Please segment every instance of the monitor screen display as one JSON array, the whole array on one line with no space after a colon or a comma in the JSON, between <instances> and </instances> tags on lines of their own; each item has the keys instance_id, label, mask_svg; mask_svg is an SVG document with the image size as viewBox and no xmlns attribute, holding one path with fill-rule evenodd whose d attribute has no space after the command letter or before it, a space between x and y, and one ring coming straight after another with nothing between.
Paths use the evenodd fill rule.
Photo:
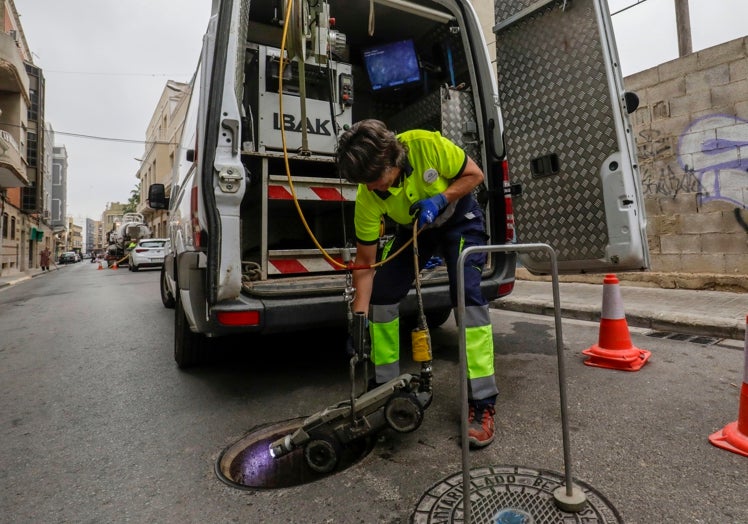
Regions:
<instances>
[{"instance_id":1,"label":"monitor screen display","mask_svg":"<svg viewBox=\"0 0 748 524\"><path fill-rule=\"evenodd\" d=\"M420 83L421 75L418 59L413 41L411 39L375 46L364 50L364 60L371 85L373 91L385 90Z\"/></svg>"}]
</instances>

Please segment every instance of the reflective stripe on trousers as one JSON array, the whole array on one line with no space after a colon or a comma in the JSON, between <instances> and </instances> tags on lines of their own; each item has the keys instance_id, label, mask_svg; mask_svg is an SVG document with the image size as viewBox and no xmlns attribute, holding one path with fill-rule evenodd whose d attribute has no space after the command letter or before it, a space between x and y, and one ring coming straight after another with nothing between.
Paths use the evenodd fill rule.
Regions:
<instances>
[{"instance_id":1,"label":"reflective stripe on trousers","mask_svg":"<svg viewBox=\"0 0 748 524\"><path fill-rule=\"evenodd\" d=\"M494 359L492 327L490 321L488 305L465 307L465 328L467 361L470 397L476 399L488 398L498 393L494 373ZM384 383L400 375L399 359L400 347L400 322L397 303L393 305L372 305L369 320L371 343L371 359L374 366L376 383Z\"/></svg>"},{"instance_id":2,"label":"reflective stripe on trousers","mask_svg":"<svg viewBox=\"0 0 748 524\"><path fill-rule=\"evenodd\" d=\"M414 279L413 254L411 245L400 254L377 269L370 303L369 322L371 345L371 359L375 369L375 379L379 384L399 376L400 336L399 302L407 295ZM478 400L498 394L494 373L494 347L488 304L480 290L481 276L486 257L486 253L472 253L464 262L466 347L470 398ZM486 238L481 215L474 220L423 231L418 238L419 263L421 268L439 247L444 256L448 272L452 307L456 306L456 276L457 260L461 251L470 246L485 245ZM395 252L409 238L408 234L396 237L391 246L391 252Z\"/></svg>"}]
</instances>

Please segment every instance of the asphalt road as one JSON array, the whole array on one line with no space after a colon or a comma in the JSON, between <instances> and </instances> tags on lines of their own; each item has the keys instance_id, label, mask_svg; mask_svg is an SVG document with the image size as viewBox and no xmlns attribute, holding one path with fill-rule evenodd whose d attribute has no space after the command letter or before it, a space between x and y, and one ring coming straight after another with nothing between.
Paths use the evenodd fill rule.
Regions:
<instances>
[{"instance_id":1,"label":"asphalt road","mask_svg":"<svg viewBox=\"0 0 748 524\"><path fill-rule=\"evenodd\" d=\"M82 263L0 290L0 522L129 522L406 523L429 488L462 471L459 431L458 339L453 320L432 332L436 394L419 430L406 434L384 433L366 456L347 469L308 483L280 489L239 489L219 480L214 468L222 452L252 430L311 414L349 397L348 361L343 352L340 334L322 331L257 339L221 340L216 355L203 368L180 372L172 358L173 312L160 305L157 271L97 270L95 264ZM635 373L584 366L582 351L597 341L598 324L564 319L562 325L570 428L571 466L574 477L602 493L626 523L748 523L748 458L711 446L707 436L736 419L744 358L741 348L648 337L632 328L632 343L653 353L648 363ZM552 317L493 310L497 373L501 393L497 408L498 434L493 446L470 454L471 469L512 465L559 473L564 471L555 334Z\"/></svg>"}]
</instances>

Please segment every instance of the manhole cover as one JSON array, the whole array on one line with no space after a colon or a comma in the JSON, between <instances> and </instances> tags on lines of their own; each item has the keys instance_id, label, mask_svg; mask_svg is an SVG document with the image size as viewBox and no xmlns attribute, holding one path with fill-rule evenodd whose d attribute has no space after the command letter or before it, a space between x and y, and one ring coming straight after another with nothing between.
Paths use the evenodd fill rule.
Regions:
<instances>
[{"instance_id":1,"label":"manhole cover","mask_svg":"<svg viewBox=\"0 0 748 524\"><path fill-rule=\"evenodd\" d=\"M565 477L557 473L514 466L493 466L484 468L478 468L470 470L470 522L477 524L500 524L623 523L621 517L616 509L599 493L586 484L575 479L574 483L585 494L586 504L582 511L574 513L565 512L557 507L553 494L554 490L565 486ZM423 495L410 519L413 524L441 523L463 523L464 519L462 504L463 498L463 474L461 472L436 484Z\"/></svg>"},{"instance_id":2,"label":"manhole cover","mask_svg":"<svg viewBox=\"0 0 748 524\"><path fill-rule=\"evenodd\" d=\"M272 442L297 430L304 423L304 417L252 429L246 435L223 451L216 461L215 470L219 479L233 487L244 489L286 488L314 481L346 469L364 458L373 448L372 440L368 438L359 439L342 446L340 458L334 470L328 473L320 473L310 468L305 459L303 448L298 449L278 458L270 456L269 447Z\"/></svg>"}]
</instances>

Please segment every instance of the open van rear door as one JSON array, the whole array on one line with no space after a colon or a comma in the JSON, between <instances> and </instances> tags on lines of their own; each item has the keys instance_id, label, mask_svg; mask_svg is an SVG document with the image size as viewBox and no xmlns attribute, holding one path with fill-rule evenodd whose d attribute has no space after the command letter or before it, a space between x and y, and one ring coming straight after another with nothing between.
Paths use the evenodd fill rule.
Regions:
<instances>
[{"instance_id":1,"label":"open van rear door","mask_svg":"<svg viewBox=\"0 0 748 524\"><path fill-rule=\"evenodd\" d=\"M512 182L517 241L521 243L547 243L556 250L560 273L619 271L647 269L649 264L644 205L633 134L627 114L635 109L635 98L625 93L607 0L496 0L496 36L499 95L503 113L506 148ZM519 260L531 273L550 273L550 260L546 253L523 254Z\"/></svg>"}]
</instances>

